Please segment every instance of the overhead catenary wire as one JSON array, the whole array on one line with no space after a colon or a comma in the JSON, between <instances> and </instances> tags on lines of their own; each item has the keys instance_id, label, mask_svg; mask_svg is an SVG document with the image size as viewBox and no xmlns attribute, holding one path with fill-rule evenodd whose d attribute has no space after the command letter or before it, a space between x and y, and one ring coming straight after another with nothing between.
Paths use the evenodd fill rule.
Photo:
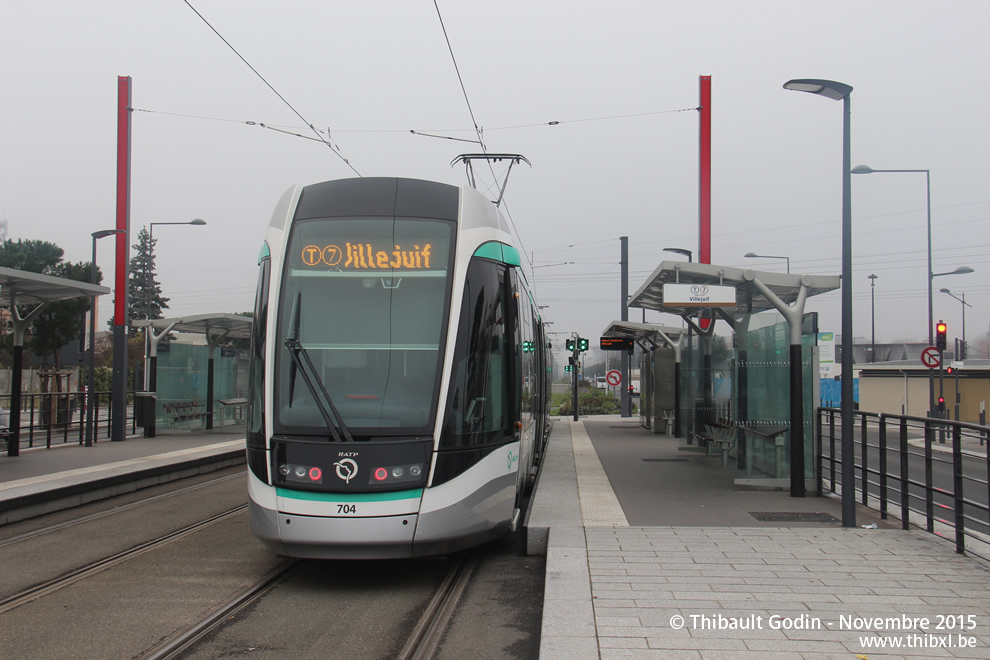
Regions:
<instances>
[{"instance_id":1,"label":"overhead catenary wire","mask_svg":"<svg viewBox=\"0 0 990 660\"><path fill-rule=\"evenodd\" d=\"M356 174L361 177L360 172L345 158L338 148L322 136L320 132L279 92L237 50L188 0L184 0L185 4L208 26L253 73L300 119L318 136L318 140L322 142Z\"/></svg>"},{"instance_id":2,"label":"overhead catenary wire","mask_svg":"<svg viewBox=\"0 0 990 660\"><path fill-rule=\"evenodd\" d=\"M460 72L452 46L443 19L437 0L433 0L437 14L452 61L478 140L483 153L487 156L488 152L487 147L484 142L483 132L477 121L467 93L463 78ZM506 201L503 196L502 203L509 224L519 243L520 252L529 261L525 251L522 238L517 229ZM493 178L497 183L498 179L490 159L487 162Z\"/></svg>"}]
</instances>

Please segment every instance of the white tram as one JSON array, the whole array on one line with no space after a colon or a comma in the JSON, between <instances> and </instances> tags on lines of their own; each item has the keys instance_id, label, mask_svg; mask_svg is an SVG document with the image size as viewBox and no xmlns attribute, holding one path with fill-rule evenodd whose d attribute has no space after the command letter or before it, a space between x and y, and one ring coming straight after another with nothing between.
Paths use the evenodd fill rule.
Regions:
<instances>
[{"instance_id":1,"label":"white tram","mask_svg":"<svg viewBox=\"0 0 990 660\"><path fill-rule=\"evenodd\" d=\"M251 530L279 555L308 558L388 558L440 554L475 545L505 533L518 522L520 499L537 469L547 434L549 387L547 339L509 231L494 204L472 188L402 178L358 178L291 187L278 202L263 246L254 316L247 437Z\"/></svg>"}]
</instances>

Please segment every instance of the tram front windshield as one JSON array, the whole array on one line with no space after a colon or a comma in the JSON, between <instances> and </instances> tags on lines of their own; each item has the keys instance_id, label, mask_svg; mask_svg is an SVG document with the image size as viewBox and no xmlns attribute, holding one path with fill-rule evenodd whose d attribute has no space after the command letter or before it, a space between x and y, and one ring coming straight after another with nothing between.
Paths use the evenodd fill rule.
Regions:
<instances>
[{"instance_id":1,"label":"tram front windshield","mask_svg":"<svg viewBox=\"0 0 990 660\"><path fill-rule=\"evenodd\" d=\"M306 220L294 224L286 257L279 309L275 432L328 437L327 427L321 407L327 408L320 384L355 436L404 435L430 433L434 422L450 295L454 224L448 221L399 218L329 219ZM298 340L303 359L295 362L285 340Z\"/></svg>"}]
</instances>

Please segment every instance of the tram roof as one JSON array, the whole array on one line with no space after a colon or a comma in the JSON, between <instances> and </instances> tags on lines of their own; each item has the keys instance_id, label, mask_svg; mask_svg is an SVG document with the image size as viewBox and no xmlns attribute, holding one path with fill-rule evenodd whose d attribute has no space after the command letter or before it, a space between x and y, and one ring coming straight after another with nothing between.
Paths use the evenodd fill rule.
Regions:
<instances>
[{"instance_id":1,"label":"tram roof","mask_svg":"<svg viewBox=\"0 0 990 660\"><path fill-rule=\"evenodd\" d=\"M611 322L602 333L602 336L607 337L629 338L635 341L648 341L655 345L661 345L665 343L659 333L665 334L672 341L676 342L682 334L686 332L685 328L638 322L616 320Z\"/></svg>"},{"instance_id":2,"label":"tram roof","mask_svg":"<svg viewBox=\"0 0 990 660\"><path fill-rule=\"evenodd\" d=\"M13 299L18 304L40 304L70 299L78 297L100 295L110 293L110 289L103 286L57 277L24 271L19 269L0 267L0 306L9 307Z\"/></svg>"},{"instance_id":3,"label":"tram roof","mask_svg":"<svg viewBox=\"0 0 990 660\"><path fill-rule=\"evenodd\" d=\"M131 326L141 328L150 326L157 330L167 330L171 324L175 324L171 331L194 334L215 335L223 335L232 339L240 339L249 338L253 321L252 317L230 314L203 314L198 315L149 320L135 320L131 322Z\"/></svg>"},{"instance_id":4,"label":"tram roof","mask_svg":"<svg viewBox=\"0 0 990 660\"><path fill-rule=\"evenodd\" d=\"M773 304L753 283L753 279L758 279L786 304L793 304L796 300L802 284L808 287L808 297L821 294L840 288L840 277L828 275L786 274L777 272L757 271L717 265L678 261L663 261L640 288L631 297L629 306L684 316L701 308L678 305L665 306L663 291L665 284L687 284L732 286L736 291L736 305L720 307L729 314L755 313L775 308Z\"/></svg>"}]
</instances>

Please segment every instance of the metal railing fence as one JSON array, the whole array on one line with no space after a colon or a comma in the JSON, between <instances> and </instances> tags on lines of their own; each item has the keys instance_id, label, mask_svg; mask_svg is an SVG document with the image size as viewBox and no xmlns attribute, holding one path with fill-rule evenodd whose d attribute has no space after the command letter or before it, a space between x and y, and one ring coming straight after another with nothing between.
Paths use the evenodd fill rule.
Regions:
<instances>
[{"instance_id":1,"label":"metal railing fence","mask_svg":"<svg viewBox=\"0 0 990 660\"><path fill-rule=\"evenodd\" d=\"M990 426L942 419L856 411L855 470L856 495L859 503L879 510L882 520L892 516L901 520L901 528L907 530L913 524L924 527L927 531L954 541L957 553L968 552L990 560L990 462L987 455ZM818 492L841 493L842 458L839 408L819 408L815 414L819 441L815 469Z\"/></svg>"},{"instance_id":2,"label":"metal railing fence","mask_svg":"<svg viewBox=\"0 0 990 660\"><path fill-rule=\"evenodd\" d=\"M84 443L86 430L86 392L51 392L47 393L25 393L21 395L20 436L20 448L50 447L71 442ZM97 404L94 408L93 422L94 430L94 441L110 439L111 432L110 391L97 392ZM11 395L0 393L0 407L4 411L0 415L0 432L5 450L9 435L8 429ZM129 402L126 413L132 434L136 432L136 419L133 413L133 406ZM133 391L127 399L133 400Z\"/></svg>"}]
</instances>

